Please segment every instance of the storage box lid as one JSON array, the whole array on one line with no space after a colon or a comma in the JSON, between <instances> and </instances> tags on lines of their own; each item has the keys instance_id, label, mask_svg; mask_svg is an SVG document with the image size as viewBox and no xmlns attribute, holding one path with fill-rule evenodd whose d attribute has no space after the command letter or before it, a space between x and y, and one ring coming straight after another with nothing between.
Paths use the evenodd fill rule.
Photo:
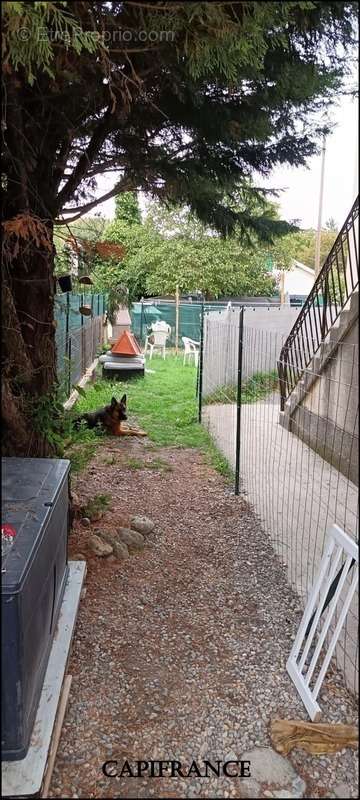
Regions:
<instances>
[{"instance_id":1,"label":"storage box lid","mask_svg":"<svg viewBox=\"0 0 360 800\"><path fill-rule=\"evenodd\" d=\"M3 590L15 590L22 581L29 563L51 515L53 507L70 469L70 461L61 459L23 458L2 458L2 508L1 525L11 526L14 531L13 543L10 549L1 559L2 581Z\"/></svg>"}]
</instances>

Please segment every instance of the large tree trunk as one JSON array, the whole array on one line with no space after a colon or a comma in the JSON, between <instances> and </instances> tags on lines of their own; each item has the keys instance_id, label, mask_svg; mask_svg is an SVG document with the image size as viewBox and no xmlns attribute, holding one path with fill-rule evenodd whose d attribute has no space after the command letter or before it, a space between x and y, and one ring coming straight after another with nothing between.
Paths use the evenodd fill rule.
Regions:
<instances>
[{"instance_id":1,"label":"large tree trunk","mask_svg":"<svg viewBox=\"0 0 360 800\"><path fill-rule=\"evenodd\" d=\"M53 221L56 211L56 187L53 176L54 152L56 145L51 136L46 136L46 152L41 151L45 139L43 132L51 120L45 119L40 99L28 112L27 101L33 98L22 70L7 75L7 117L4 133L4 161L5 187L3 208L2 313L2 414L3 422L2 455L15 456L49 456L55 451L48 438L52 426L51 400L56 384L56 365L54 312L54 266Z\"/></svg>"},{"instance_id":2,"label":"large tree trunk","mask_svg":"<svg viewBox=\"0 0 360 800\"><path fill-rule=\"evenodd\" d=\"M48 440L49 427L51 420L49 409L56 382L55 363L55 331L53 310L54 298L52 227L30 216L21 215L4 224L4 245L2 303L2 376L2 411L3 423L2 454L16 456L49 456L55 450ZM24 233L24 238L19 237L19 229ZM16 233L8 233L15 226Z\"/></svg>"}]
</instances>

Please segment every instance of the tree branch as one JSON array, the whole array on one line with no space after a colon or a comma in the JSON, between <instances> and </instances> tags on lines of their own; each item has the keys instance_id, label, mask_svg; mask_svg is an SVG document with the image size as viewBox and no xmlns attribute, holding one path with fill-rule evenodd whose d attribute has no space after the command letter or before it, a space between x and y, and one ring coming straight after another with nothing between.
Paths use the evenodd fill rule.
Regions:
<instances>
[{"instance_id":1,"label":"tree branch","mask_svg":"<svg viewBox=\"0 0 360 800\"><path fill-rule=\"evenodd\" d=\"M75 208L65 209L61 212L64 214L71 213L76 213L75 217L63 219L57 219L54 224L59 225L65 225L74 222L82 216L88 211L100 204L122 192L127 191L135 191L137 187L133 185L133 182L129 179L123 179L111 190L104 195L80 207Z\"/></svg>"},{"instance_id":2,"label":"tree branch","mask_svg":"<svg viewBox=\"0 0 360 800\"><path fill-rule=\"evenodd\" d=\"M58 194L57 199L57 208L59 212L65 204L72 196L79 185L86 175L88 170L95 158L104 142L107 135L111 127L110 123L112 119L110 109L108 108L103 118L96 129L86 149L75 167L71 176Z\"/></svg>"}]
</instances>

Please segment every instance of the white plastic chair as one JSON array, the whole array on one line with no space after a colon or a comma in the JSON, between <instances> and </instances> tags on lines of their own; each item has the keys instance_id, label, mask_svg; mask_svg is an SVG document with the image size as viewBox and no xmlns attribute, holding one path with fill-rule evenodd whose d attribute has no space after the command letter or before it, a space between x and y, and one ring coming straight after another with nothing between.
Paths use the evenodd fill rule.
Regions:
<instances>
[{"instance_id":1,"label":"white plastic chair","mask_svg":"<svg viewBox=\"0 0 360 800\"><path fill-rule=\"evenodd\" d=\"M164 331L168 333L169 336L171 332L171 328L170 325L163 320L160 320L153 323L152 322L151 329L153 331Z\"/></svg>"},{"instance_id":2,"label":"white plastic chair","mask_svg":"<svg viewBox=\"0 0 360 800\"><path fill-rule=\"evenodd\" d=\"M166 344L171 332L171 327L165 321L159 320L151 325L151 333L146 337L144 353L146 355L148 348L150 352L150 361L152 358L153 352L157 349L162 351L163 358L165 359L166 353Z\"/></svg>"},{"instance_id":3,"label":"white plastic chair","mask_svg":"<svg viewBox=\"0 0 360 800\"><path fill-rule=\"evenodd\" d=\"M182 341L184 345L184 353L183 364L185 365L187 359L190 361L192 357L194 357L194 361L196 368L198 365L199 353L199 349L200 343L187 337L182 337Z\"/></svg>"}]
</instances>

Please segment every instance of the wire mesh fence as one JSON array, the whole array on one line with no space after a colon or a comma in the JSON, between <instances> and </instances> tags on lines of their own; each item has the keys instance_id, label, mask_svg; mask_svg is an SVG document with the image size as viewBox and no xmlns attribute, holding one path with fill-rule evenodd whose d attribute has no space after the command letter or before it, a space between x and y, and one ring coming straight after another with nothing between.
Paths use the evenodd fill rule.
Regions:
<instances>
[{"instance_id":1,"label":"wire mesh fence","mask_svg":"<svg viewBox=\"0 0 360 800\"><path fill-rule=\"evenodd\" d=\"M104 321L106 310L106 295L100 294L73 294L67 293L56 296L55 315L56 331L57 373L61 391L65 397L69 397L73 386L79 382L95 358L104 341L105 328ZM90 312L90 316L84 316L80 311L80 307L87 307Z\"/></svg>"},{"instance_id":2,"label":"wire mesh fence","mask_svg":"<svg viewBox=\"0 0 360 800\"><path fill-rule=\"evenodd\" d=\"M278 371L279 357L294 321L291 309L234 309L218 314L204 313L201 365L199 380L201 419L233 469L235 492L239 491L253 507L287 571L289 581L304 602L311 588L322 556L327 531L334 522L354 539L358 540L358 323L356 318L340 340L333 336L322 359L313 360L302 375L301 383L281 411ZM358 675L357 598L352 604L336 649L337 663L344 673L348 687L356 691ZM330 631L336 623L342 606L340 601Z\"/></svg>"}]
</instances>

